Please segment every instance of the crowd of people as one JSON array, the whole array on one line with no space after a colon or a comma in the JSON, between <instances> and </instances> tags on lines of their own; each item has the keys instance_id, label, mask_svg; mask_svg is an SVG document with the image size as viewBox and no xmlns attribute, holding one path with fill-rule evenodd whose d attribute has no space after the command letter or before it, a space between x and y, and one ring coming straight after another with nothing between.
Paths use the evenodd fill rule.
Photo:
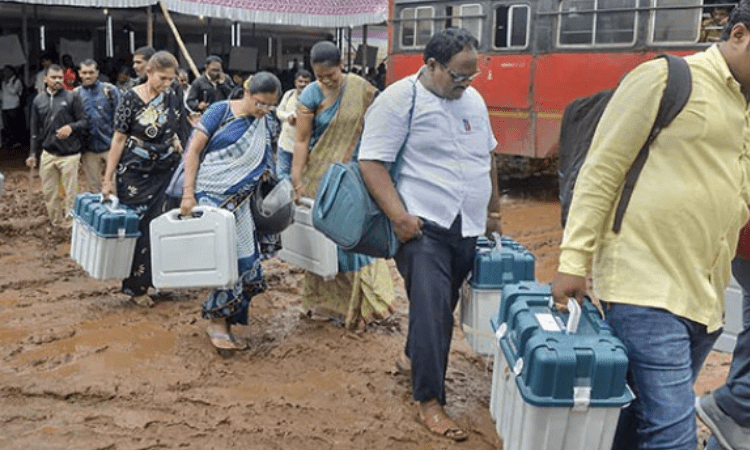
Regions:
<instances>
[{"instance_id":1,"label":"crowd of people","mask_svg":"<svg viewBox=\"0 0 750 450\"><path fill-rule=\"evenodd\" d=\"M499 230L497 189L492 155L496 144L484 99L470 84L479 73L477 41L467 30L451 28L435 33L425 47L420 71L381 90L356 73L345 73L339 48L329 41L320 41L310 51L311 71L299 70L293 77L294 87L285 93L278 76L266 71L236 82L223 71L223 60L213 55L204 62L204 73L189 85L173 54L144 47L133 54L134 79L116 77L114 85L100 79L96 61L83 60L71 77L72 61L45 62L41 88L31 107L29 167L39 162L44 198L52 225L67 228L78 185L78 167L82 165L89 190L117 198L140 215L140 232L130 275L120 289L140 306L154 306L149 250L149 222L170 208L189 216L198 204L231 209L236 220L239 280L234 287L212 290L201 307L208 337L217 350L236 351L246 346L232 334L231 326L247 323L251 298L267 289L261 264L264 251L249 202L260 180L273 174L291 180L296 198L314 198L323 175L332 163L357 160L370 194L394 224L401 246L395 258L409 300L409 326L403 354L396 362L399 370L410 375L419 417L428 430L458 442L469 436L446 412L446 375L455 311L461 286L473 267L477 236ZM750 0L742 0L729 16L716 45L686 58L692 73L692 95L682 114L656 138L620 230L612 231L613 211L624 177L653 124L668 72L663 59L641 64L623 79L602 118L578 179L563 238L558 273L551 287L555 301L564 305L570 296L582 302L590 272L607 321L629 352L628 382L637 397L620 415L613 449L657 448L691 450L696 449L696 411L714 433L708 448L750 449L750 361L748 353L750 294L745 292L745 329L738 339L729 381L714 394L695 400L694 381L722 326L723 296L732 268L741 285L750 287L750 274L742 254L732 261L741 227L748 221L750 157L745 144L750 90ZM338 249L339 272L333 280L305 272L302 304L309 314L351 329L389 316L394 310L394 285L385 260ZM12 122L20 112L11 98L18 84L10 73L3 80L3 119ZM168 195L167 189L182 160L185 171L179 198ZM393 183L388 167L400 156L399 182Z\"/></svg>"}]
</instances>

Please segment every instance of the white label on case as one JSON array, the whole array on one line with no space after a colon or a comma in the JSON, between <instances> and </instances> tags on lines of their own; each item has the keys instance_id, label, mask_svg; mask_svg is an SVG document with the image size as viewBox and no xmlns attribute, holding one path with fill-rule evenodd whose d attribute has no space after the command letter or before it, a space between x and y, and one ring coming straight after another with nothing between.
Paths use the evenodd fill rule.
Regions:
<instances>
[{"instance_id":1,"label":"white label on case","mask_svg":"<svg viewBox=\"0 0 750 450\"><path fill-rule=\"evenodd\" d=\"M557 323L553 315L548 313L538 313L534 315L536 319L544 331L558 332L562 331L562 330Z\"/></svg>"}]
</instances>

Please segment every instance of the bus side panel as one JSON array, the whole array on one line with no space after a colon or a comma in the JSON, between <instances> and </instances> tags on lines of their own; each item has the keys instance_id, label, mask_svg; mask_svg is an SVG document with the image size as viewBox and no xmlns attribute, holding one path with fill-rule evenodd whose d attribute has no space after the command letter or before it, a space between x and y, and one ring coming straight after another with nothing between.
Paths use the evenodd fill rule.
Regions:
<instances>
[{"instance_id":1,"label":"bus side panel","mask_svg":"<svg viewBox=\"0 0 750 450\"><path fill-rule=\"evenodd\" d=\"M493 132L498 142L497 153L530 156L534 156L533 129L530 118L531 104L531 55L480 55L479 62L480 75L473 81L472 86L480 92L488 107Z\"/></svg>"},{"instance_id":2,"label":"bus side panel","mask_svg":"<svg viewBox=\"0 0 750 450\"><path fill-rule=\"evenodd\" d=\"M564 53L540 55L536 57L533 81L534 112L536 116L535 131L536 137L534 157L542 158L556 154L563 111L568 104L575 99L587 96L604 89L614 88L624 75L639 64L654 57L659 53L651 52L624 52L620 53ZM683 51L675 54L685 55L693 52Z\"/></svg>"},{"instance_id":3,"label":"bus side panel","mask_svg":"<svg viewBox=\"0 0 750 450\"><path fill-rule=\"evenodd\" d=\"M655 53L559 53L555 54L540 55L536 58L533 85L533 90L535 110L539 112L557 112L561 113L572 100L592 94L601 90L615 87L624 74L642 62L652 58Z\"/></svg>"},{"instance_id":4,"label":"bus side panel","mask_svg":"<svg viewBox=\"0 0 750 450\"><path fill-rule=\"evenodd\" d=\"M478 67L480 75L472 82L472 86L480 92L488 106L493 109L517 112L522 111L529 112L531 99L530 93L531 87L531 65L532 59L531 55L480 55Z\"/></svg>"},{"instance_id":5,"label":"bus side panel","mask_svg":"<svg viewBox=\"0 0 750 450\"><path fill-rule=\"evenodd\" d=\"M530 117L527 112L519 112L515 113L504 111L489 110L490 120L494 135L499 144L494 152L498 154L519 155L533 157L534 153L533 136Z\"/></svg>"},{"instance_id":6,"label":"bus side panel","mask_svg":"<svg viewBox=\"0 0 750 450\"><path fill-rule=\"evenodd\" d=\"M389 58L388 57L389 62L386 75L387 85L411 75L415 73L424 65L422 53L415 53L413 54L391 54Z\"/></svg>"},{"instance_id":7,"label":"bus side panel","mask_svg":"<svg viewBox=\"0 0 750 450\"><path fill-rule=\"evenodd\" d=\"M544 158L553 156L558 151L558 145L562 113L550 113L546 114L537 115L536 126L536 137L535 154L529 156L537 158Z\"/></svg>"}]
</instances>

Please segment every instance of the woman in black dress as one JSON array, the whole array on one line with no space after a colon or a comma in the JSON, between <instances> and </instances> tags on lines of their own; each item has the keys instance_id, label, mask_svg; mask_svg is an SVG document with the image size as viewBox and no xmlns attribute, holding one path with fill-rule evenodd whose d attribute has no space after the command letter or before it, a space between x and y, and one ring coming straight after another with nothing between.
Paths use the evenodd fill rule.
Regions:
<instances>
[{"instance_id":1,"label":"woman in black dress","mask_svg":"<svg viewBox=\"0 0 750 450\"><path fill-rule=\"evenodd\" d=\"M177 134L179 121L184 113L183 100L173 92L170 86L175 78L178 65L174 55L161 50L151 57L147 65L148 80L124 93L116 113L113 139L108 157L102 191L105 196L116 192L121 203L135 210L140 216L139 228L141 235L137 240L130 276L122 281L121 291L131 296L131 300L142 306L153 306L153 300L148 294L148 288L152 287L149 226L151 220L160 214L165 197L165 190L180 159L182 150ZM116 180L116 191L112 180Z\"/></svg>"}]
</instances>

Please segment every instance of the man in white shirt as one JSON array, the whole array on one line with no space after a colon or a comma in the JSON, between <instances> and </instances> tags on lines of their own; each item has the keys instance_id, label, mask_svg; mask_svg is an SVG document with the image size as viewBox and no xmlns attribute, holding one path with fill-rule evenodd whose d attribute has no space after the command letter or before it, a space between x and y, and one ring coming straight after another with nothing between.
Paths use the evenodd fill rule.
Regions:
<instances>
[{"instance_id":1,"label":"man in white shirt","mask_svg":"<svg viewBox=\"0 0 750 450\"><path fill-rule=\"evenodd\" d=\"M419 402L419 416L429 431L457 441L465 440L468 436L445 412L445 378L453 324L453 313L458 301L460 287L473 265L477 236L485 232L488 205L495 185L492 153L497 143L492 133L486 106L480 94L468 85L477 75L477 41L466 29L445 29L432 37L424 49L425 66L417 74L395 83L380 94L367 112L358 161L363 177L372 195L393 223L398 237L402 244L395 258L398 269L404 279L410 305L408 333L405 352L410 361L414 399ZM402 163L395 187L386 166L394 162L403 144Z\"/></svg>"},{"instance_id":2,"label":"man in white shirt","mask_svg":"<svg viewBox=\"0 0 750 450\"><path fill-rule=\"evenodd\" d=\"M286 178L291 178L291 169L292 157L296 132L296 111L298 98L304 88L311 82L312 76L307 70L302 69L295 74L294 83L294 88L287 91L284 95L276 111L276 115L281 123L281 131L278 141L277 162L276 171L279 179Z\"/></svg>"}]
</instances>

